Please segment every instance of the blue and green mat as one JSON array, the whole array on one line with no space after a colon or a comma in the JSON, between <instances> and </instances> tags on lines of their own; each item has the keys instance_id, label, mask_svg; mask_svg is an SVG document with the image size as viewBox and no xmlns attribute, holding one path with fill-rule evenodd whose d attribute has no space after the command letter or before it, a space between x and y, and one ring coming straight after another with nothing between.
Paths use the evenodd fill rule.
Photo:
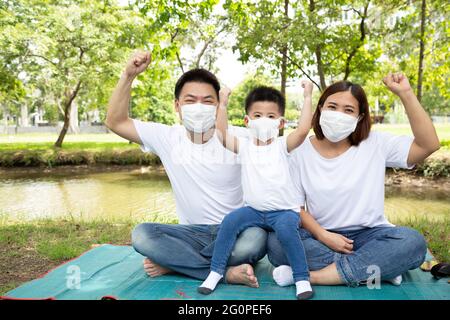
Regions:
<instances>
[{"instance_id":1,"label":"blue and green mat","mask_svg":"<svg viewBox=\"0 0 450 320\"><path fill-rule=\"evenodd\" d=\"M196 290L201 281L178 275L167 275L155 278L150 278L145 274L142 266L143 256L135 252L132 247L126 246L102 245L84 253L83 255L60 266L38 279L26 283L6 294L2 299L51 299L66 300L70 299L85 300L114 299L137 300L172 300L176 299L195 300L207 299L212 300L257 300L261 299L280 300L295 299L295 286L280 287L272 280L271 273L273 268L266 258L257 263L255 271L259 281L260 287L254 288L238 285L228 285L220 284L215 292L208 296L200 295ZM395 286L391 284L382 282L380 288L369 289L366 285L351 289L345 286L314 286L316 300L450 300L450 286L446 279L437 280L428 272L417 269L408 272L403 275L403 282L401 286ZM428 254L428 260L433 258Z\"/></svg>"}]
</instances>

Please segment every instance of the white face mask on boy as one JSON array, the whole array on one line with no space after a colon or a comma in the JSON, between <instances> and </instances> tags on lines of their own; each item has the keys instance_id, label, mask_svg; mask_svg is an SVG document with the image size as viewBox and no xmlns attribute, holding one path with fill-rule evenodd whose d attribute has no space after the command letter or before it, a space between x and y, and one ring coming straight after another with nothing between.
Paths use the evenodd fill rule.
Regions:
<instances>
[{"instance_id":1,"label":"white face mask on boy","mask_svg":"<svg viewBox=\"0 0 450 320\"><path fill-rule=\"evenodd\" d=\"M182 122L186 129L192 132L199 133L203 133L207 131L212 128L215 124L216 118L216 111L217 107L214 105L208 105L200 103L193 104L186 104L180 107L181 108Z\"/></svg>"},{"instance_id":2,"label":"white face mask on boy","mask_svg":"<svg viewBox=\"0 0 450 320\"><path fill-rule=\"evenodd\" d=\"M257 119L251 119L247 116L248 122L248 127L250 130L250 134L255 138L261 141L266 142L269 140L278 136L280 122L282 118L275 119L271 119L266 117L262 117Z\"/></svg>"},{"instance_id":3,"label":"white face mask on boy","mask_svg":"<svg viewBox=\"0 0 450 320\"><path fill-rule=\"evenodd\" d=\"M338 111L325 110L321 112L320 120L319 122L323 133L326 138L330 141L335 143L347 138L350 134L354 132L358 123L359 118L356 118Z\"/></svg>"}]
</instances>

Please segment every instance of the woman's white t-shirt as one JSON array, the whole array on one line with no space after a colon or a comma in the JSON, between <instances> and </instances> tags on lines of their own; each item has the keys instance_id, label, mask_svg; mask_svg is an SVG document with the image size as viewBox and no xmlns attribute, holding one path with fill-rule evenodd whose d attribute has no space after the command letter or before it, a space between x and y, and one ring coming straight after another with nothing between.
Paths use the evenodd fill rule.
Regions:
<instances>
[{"instance_id":1,"label":"woman's white t-shirt","mask_svg":"<svg viewBox=\"0 0 450 320\"><path fill-rule=\"evenodd\" d=\"M292 180L288 159L290 155L287 150L286 140L286 136L275 138L273 142L268 145L262 146L258 146L250 139L240 138L238 155L242 168L242 184L244 203L249 206L260 211L294 210L299 212L300 206L304 205Z\"/></svg>"},{"instance_id":2,"label":"woman's white t-shirt","mask_svg":"<svg viewBox=\"0 0 450 320\"><path fill-rule=\"evenodd\" d=\"M294 181L302 198L306 203L308 211L322 227L328 230L354 230L368 227L393 226L386 218L384 214L385 167L413 168L407 166L407 160L413 137L407 136L400 136L382 132L371 131L368 138L360 143L359 146L352 146L345 152L337 157L329 159L321 156L311 143L309 136L300 147L293 151L291 159L291 171L294 176Z\"/></svg>"}]
</instances>

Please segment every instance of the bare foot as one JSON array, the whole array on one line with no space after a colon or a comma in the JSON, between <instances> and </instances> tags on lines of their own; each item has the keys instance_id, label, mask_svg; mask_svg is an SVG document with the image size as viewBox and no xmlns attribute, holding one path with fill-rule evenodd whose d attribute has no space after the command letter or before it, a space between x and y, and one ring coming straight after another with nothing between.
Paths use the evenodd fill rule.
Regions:
<instances>
[{"instance_id":1,"label":"bare foot","mask_svg":"<svg viewBox=\"0 0 450 320\"><path fill-rule=\"evenodd\" d=\"M249 264L243 264L238 266L229 267L226 275L226 279L227 283L234 284L242 284L246 285L250 287L257 288L259 287L258 281L254 273L253 267Z\"/></svg>"},{"instance_id":2,"label":"bare foot","mask_svg":"<svg viewBox=\"0 0 450 320\"><path fill-rule=\"evenodd\" d=\"M169 269L158 265L150 260L151 259L146 258L143 262L145 272L151 277L156 277L161 276L165 274L173 273L173 271Z\"/></svg>"}]
</instances>

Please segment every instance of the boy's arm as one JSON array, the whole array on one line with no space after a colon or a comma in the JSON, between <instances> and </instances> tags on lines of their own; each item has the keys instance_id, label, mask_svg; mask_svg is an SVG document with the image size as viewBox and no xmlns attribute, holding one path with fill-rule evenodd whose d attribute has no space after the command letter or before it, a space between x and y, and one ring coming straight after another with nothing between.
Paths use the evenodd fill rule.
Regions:
<instances>
[{"instance_id":1,"label":"boy's arm","mask_svg":"<svg viewBox=\"0 0 450 320\"><path fill-rule=\"evenodd\" d=\"M300 85L304 88L304 103L303 107L301 111L301 116L298 123L298 127L292 132L288 135L287 140L287 150L289 153L296 148L301 145L307 136L311 127L312 115L312 95L313 85L311 82L303 80Z\"/></svg>"},{"instance_id":2,"label":"boy's arm","mask_svg":"<svg viewBox=\"0 0 450 320\"><path fill-rule=\"evenodd\" d=\"M217 111L216 128L218 131L218 136L224 147L233 152L238 154L239 146L239 142L237 138L229 133L228 128L228 122L227 109L228 99L231 92L227 87L220 89L219 98L219 106Z\"/></svg>"}]
</instances>

